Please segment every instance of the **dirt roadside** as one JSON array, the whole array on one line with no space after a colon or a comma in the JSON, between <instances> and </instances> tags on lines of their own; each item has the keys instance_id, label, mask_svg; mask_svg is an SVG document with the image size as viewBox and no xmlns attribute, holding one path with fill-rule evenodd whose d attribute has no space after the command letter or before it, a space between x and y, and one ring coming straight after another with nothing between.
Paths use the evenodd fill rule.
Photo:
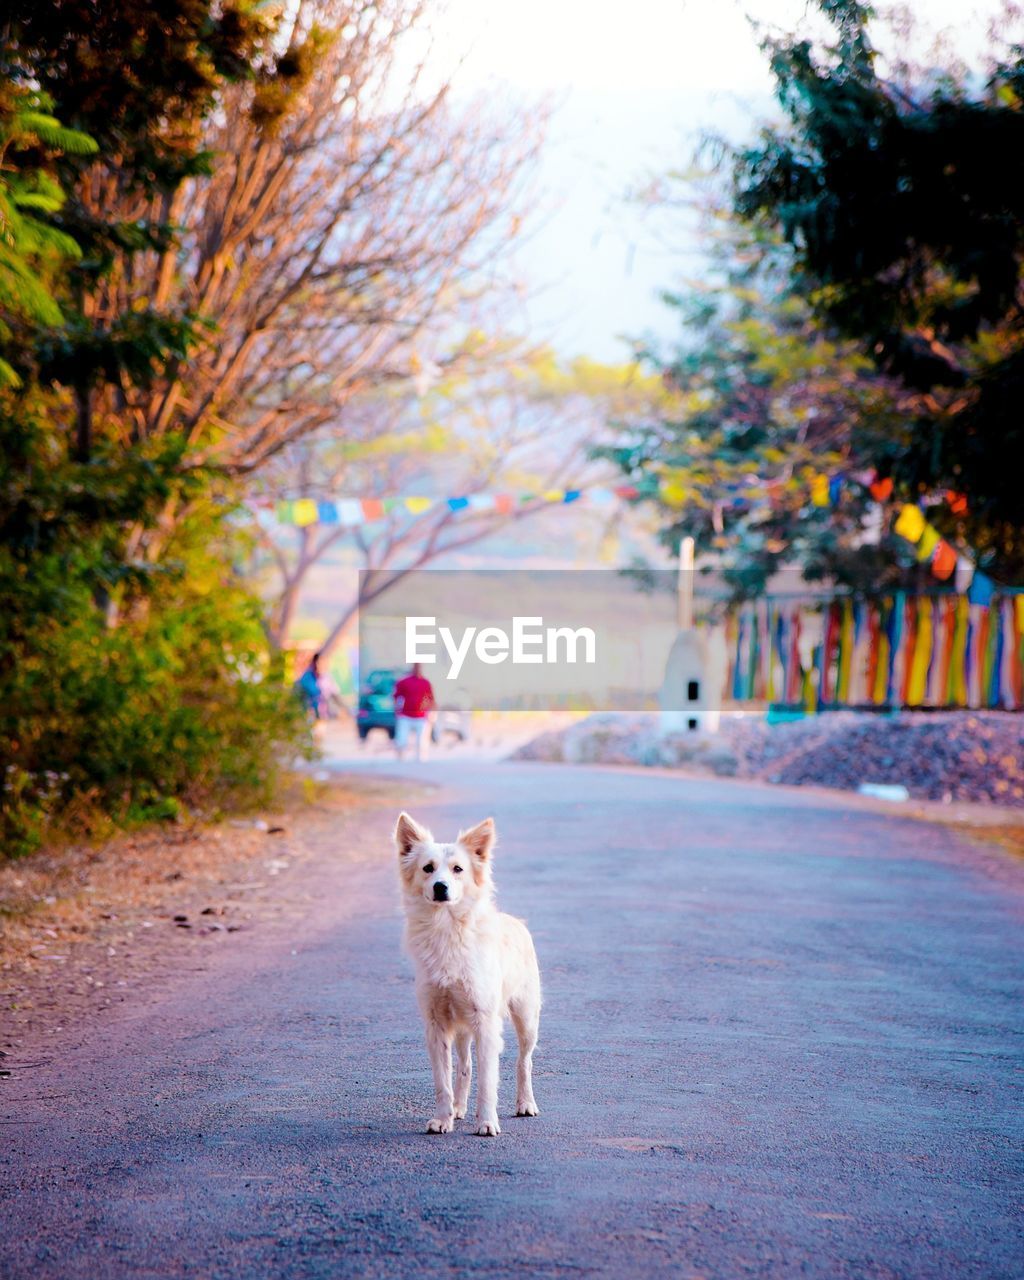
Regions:
<instances>
[{"instance_id":1,"label":"dirt roadside","mask_svg":"<svg viewBox=\"0 0 1024 1280\"><path fill-rule=\"evenodd\" d=\"M181 976L201 972L254 932L278 934L297 927L304 908L294 871L324 856L358 860L381 857L380 840L365 833L367 814L409 799L410 786L383 779L336 779L314 783L307 778L288 788L274 811L206 826L176 825L122 835L96 846L75 845L0 864L0 1076L9 1075L11 1061L22 1058L27 1047L96 1020L130 1002L133 1008L151 1001Z\"/></svg>"}]
</instances>

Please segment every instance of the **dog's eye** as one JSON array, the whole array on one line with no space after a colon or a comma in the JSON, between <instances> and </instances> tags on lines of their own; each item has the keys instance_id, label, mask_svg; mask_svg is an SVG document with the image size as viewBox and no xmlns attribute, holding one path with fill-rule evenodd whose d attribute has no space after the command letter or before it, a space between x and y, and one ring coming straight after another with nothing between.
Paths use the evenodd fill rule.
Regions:
<instances>
[{"instance_id":1,"label":"dog's eye","mask_svg":"<svg viewBox=\"0 0 1024 1280\"><path fill-rule=\"evenodd\" d=\"M435 868L433 862L427 864L423 867L423 871L425 874L429 874L433 872Z\"/></svg>"},{"instance_id":2,"label":"dog's eye","mask_svg":"<svg viewBox=\"0 0 1024 1280\"><path fill-rule=\"evenodd\" d=\"M452 869L454 873L458 874L462 872L463 868L461 866L455 865Z\"/></svg>"}]
</instances>

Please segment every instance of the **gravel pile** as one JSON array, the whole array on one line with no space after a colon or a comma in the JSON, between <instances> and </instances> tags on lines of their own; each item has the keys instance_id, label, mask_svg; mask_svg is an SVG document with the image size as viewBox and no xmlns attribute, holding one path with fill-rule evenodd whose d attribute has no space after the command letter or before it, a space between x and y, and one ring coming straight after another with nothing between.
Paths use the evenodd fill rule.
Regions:
<instances>
[{"instance_id":1,"label":"gravel pile","mask_svg":"<svg viewBox=\"0 0 1024 1280\"><path fill-rule=\"evenodd\" d=\"M904 713L896 717L839 711L775 726L751 716L724 716L718 735L660 735L656 716L596 715L558 732L543 734L517 751L514 758L562 762L658 765L795 785L815 785L855 791L863 783L903 785L913 798L958 801L988 801L1024 808L1024 716L989 712Z\"/></svg>"}]
</instances>

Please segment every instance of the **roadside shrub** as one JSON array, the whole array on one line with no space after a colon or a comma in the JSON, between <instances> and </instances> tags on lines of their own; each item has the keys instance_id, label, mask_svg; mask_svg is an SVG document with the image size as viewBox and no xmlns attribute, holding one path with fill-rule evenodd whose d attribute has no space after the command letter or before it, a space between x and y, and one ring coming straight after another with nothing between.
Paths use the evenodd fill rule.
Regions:
<instances>
[{"instance_id":1,"label":"roadside shrub","mask_svg":"<svg viewBox=\"0 0 1024 1280\"><path fill-rule=\"evenodd\" d=\"M89 803L121 823L175 817L183 808L220 806L264 800L272 791L283 754L297 751L309 736L299 706L262 632L258 603L241 590L221 581L216 592L200 596L184 581L149 607L147 616L107 630L92 610L74 610L40 624L33 644L24 646L18 664L0 676L0 728L9 753L0 803L0 838L7 853L17 855L35 847L63 814Z\"/></svg>"},{"instance_id":2,"label":"roadside shrub","mask_svg":"<svg viewBox=\"0 0 1024 1280\"><path fill-rule=\"evenodd\" d=\"M237 580L232 565L235 539L224 511L199 494L194 515L179 524L158 566L132 565L123 551L126 523L120 511L79 520L66 500L82 487L68 475L50 494L37 474L19 492L11 471L0 464L0 496L7 499L0 544L0 850L9 857L29 852L57 828L84 835L90 813L122 823L172 818L184 810L261 802L272 791L281 761L309 744L309 731L284 672L264 633L260 602Z\"/></svg>"}]
</instances>

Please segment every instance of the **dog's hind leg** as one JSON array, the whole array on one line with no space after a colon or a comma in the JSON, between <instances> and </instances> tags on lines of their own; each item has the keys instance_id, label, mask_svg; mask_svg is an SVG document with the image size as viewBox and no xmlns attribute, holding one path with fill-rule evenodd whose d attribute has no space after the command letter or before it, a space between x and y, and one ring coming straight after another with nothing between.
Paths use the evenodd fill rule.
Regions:
<instances>
[{"instance_id":1,"label":"dog's hind leg","mask_svg":"<svg viewBox=\"0 0 1024 1280\"><path fill-rule=\"evenodd\" d=\"M532 1055L538 1039L539 1023L539 1008L531 1002L515 1003L510 1004L510 1015L518 1037L519 1053L517 1065L517 1083L516 1116L535 1116L539 1114L532 1087Z\"/></svg>"},{"instance_id":2,"label":"dog's hind leg","mask_svg":"<svg viewBox=\"0 0 1024 1280\"><path fill-rule=\"evenodd\" d=\"M470 1031L462 1030L457 1033L455 1039L455 1066L456 1074L454 1104L454 1114L456 1118L466 1117L472 1077L472 1058L471 1051L472 1039Z\"/></svg>"},{"instance_id":3,"label":"dog's hind leg","mask_svg":"<svg viewBox=\"0 0 1024 1280\"><path fill-rule=\"evenodd\" d=\"M495 1136L501 1133L497 1112L497 1093L500 1055L502 1047L502 1021L499 1013L480 1014L475 1027L478 1074L477 1097L477 1126L476 1133L480 1136Z\"/></svg>"},{"instance_id":4,"label":"dog's hind leg","mask_svg":"<svg viewBox=\"0 0 1024 1280\"><path fill-rule=\"evenodd\" d=\"M448 1133L454 1128L454 1113L452 1083L452 1043L449 1031L434 1020L429 1020L426 1029L427 1046L433 1072L436 1098L435 1115L428 1123L427 1131L433 1133Z\"/></svg>"}]
</instances>

